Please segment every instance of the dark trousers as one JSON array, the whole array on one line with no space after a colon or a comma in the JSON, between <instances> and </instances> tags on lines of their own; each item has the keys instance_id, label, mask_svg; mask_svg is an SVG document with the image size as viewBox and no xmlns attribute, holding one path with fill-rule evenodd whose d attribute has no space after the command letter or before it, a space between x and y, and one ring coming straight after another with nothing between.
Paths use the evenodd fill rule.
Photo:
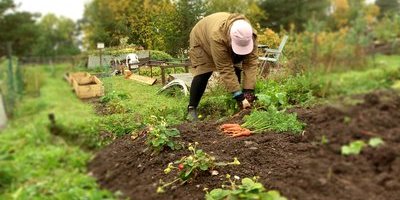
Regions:
<instances>
[{"instance_id":1,"label":"dark trousers","mask_svg":"<svg viewBox=\"0 0 400 200\"><path fill-rule=\"evenodd\" d=\"M189 106L197 108L202 97L207 86L208 81L211 76L213 72L209 72L207 73L201 74L194 77L192 83L191 82L190 95ZM238 78L240 84L241 81L241 71L243 71L239 68L235 67L235 73Z\"/></svg>"}]
</instances>

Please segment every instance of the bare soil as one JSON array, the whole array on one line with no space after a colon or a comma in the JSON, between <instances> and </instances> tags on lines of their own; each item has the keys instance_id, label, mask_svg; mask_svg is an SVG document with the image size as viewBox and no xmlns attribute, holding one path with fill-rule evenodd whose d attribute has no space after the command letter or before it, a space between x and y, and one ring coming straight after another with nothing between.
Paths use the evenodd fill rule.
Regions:
<instances>
[{"instance_id":1,"label":"bare soil","mask_svg":"<svg viewBox=\"0 0 400 200\"><path fill-rule=\"evenodd\" d=\"M193 181L170 189L164 194L157 194L156 189L160 179L167 181L172 180L176 174L172 173L167 175L163 173L169 162L177 160L189 152L185 149L177 151L167 150L155 155L145 144L145 135L134 140L128 135L116 140L110 145L98 152L88 166L90 171L102 187L114 191L120 191L127 197L131 199L204 199L204 188L214 189L223 185L225 174L237 175L242 178L247 177L260 176L259 181L263 183L266 188L279 190L283 195L293 200L335 200L339 199L356 200L373 200L400 199L400 97L392 91L379 91L362 96L361 102L351 106L345 106L341 105L318 107L307 109L294 109L290 112L297 112L300 119L307 124L303 134L295 135L288 133L274 133L270 132L239 138L229 138L221 134L218 129L219 123L210 121L197 123L185 123L178 127L182 136L181 140L187 142L200 142L199 147L221 161L232 161L233 157L237 157L242 165L217 168L219 175L213 176L208 172L200 173ZM343 156L340 152L341 146L359 139L366 141L370 138L378 136L385 140L385 145L378 148L366 147L358 156ZM327 137L328 144L321 144L322 137Z\"/></svg>"}]
</instances>

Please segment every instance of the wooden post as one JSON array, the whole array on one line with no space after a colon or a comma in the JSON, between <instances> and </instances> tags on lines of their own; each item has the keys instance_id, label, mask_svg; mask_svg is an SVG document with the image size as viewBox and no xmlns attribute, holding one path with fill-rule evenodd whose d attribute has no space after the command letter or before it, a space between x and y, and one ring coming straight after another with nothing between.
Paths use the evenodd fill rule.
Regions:
<instances>
[{"instance_id":1,"label":"wooden post","mask_svg":"<svg viewBox=\"0 0 400 200\"><path fill-rule=\"evenodd\" d=\"M166 81L165 78L165 70L163 66L160 66L161 72L162 83L164 86Z\"/></svg>"},{"instance_id":2,"label":"wooden post","mask_svg":"<svg viewBox=\"0 0 400 200\"><path fill-rule=\"evenodd\" d=\"M6 126L7 122L7 114L6 116L5 108L3 102L2 94L0 92L0 130L4 128Z\"/></svg>"},{"instance_id":3,"label":"wooden post","mask_svg":"<svg viewBox=\"0 0 400 200\"><path fill-rule=\"evenodd\" d=\"M189 69L188 66L183 67L185 68L185 72L188 73L189 73Z\"/></svg>"},{"instance_id":4,"label":"wooden post","mask_svg":"<svg viewBox=\"0 0 400 200\"><path fill-rule=\"evenodd\" d=\"M151 72L153 72L152 67L151 65L150 67L151 79L153 77L153 73Z\"/></svg>"}]
</instances>

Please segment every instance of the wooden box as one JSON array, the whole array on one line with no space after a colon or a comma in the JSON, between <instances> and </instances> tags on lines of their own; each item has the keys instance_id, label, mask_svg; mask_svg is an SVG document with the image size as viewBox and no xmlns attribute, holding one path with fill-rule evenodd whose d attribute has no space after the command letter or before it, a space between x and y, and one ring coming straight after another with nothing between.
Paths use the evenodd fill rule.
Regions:
<instances>
[{"instance_id":1,"label":"wooden box","mask_svg":"<svg viewBox=\"0 0 400 200\"><path fill-rule=\"evenodd\" d=\"M72 79L72 82L73 88L77 96L82 99L97 97L103 96L104 94L104 87L101 81L95 76L91 76L87 77L81 77L77 79Z\"/></svg>"},{"instance_id":2,"label":"wooden box","mask_svg":"<svg viewBox=\"0 0 400 200\"><path fill-rule=\"evenodd\" d=\"M73 86L73 80L75 80L80 84L87 84L91 82L91 78L90 80L91 75L89 73L85 72L77 72L73 73L67 73L67 80L71 86L72 84Z\"/></svg>"}]
</instances>

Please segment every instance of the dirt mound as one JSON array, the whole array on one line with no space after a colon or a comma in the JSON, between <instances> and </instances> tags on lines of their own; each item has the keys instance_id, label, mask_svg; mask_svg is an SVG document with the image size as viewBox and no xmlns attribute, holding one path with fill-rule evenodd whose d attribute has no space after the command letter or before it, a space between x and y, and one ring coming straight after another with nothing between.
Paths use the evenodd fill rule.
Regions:
<instances>
[{"instance_id":1,"label":"dirt mound","mask_svg":"<svg viewBox=\"0 0 400 200\"><path fill-rule=\"evenodd\" d=\"M398 199L400 194L400 97L391 92L374 92L364 96L364 102L350 107L322 107L295 110L302 121L306 122L307 126L304 133L299 135L268 133L254 135L250 137L232 139L221 135L217 128L219 124L211 122L192 124L188 123L178 126L184 142L200 142L199 147L222 161L231 161L233 157L237 157L242 165L217 168L219 176L212 176L207 172L198 175L194 181L177 187L162 194L155 193L160 178L166 181L173 179L174 172L166 176L163 171L169 163L189 153L185 150L175 151L166 151L154 156L144 143L145 137L138 138L134 141L128 136L118 139L112 144L99 152L89 165L89 169L97 179L102 187L115 191L119 191L132 199L204 199L204 193L203 188L218 188L223 183L225 174L237 175L243 178L257 175L266 188L279 190L282 194L290 199L313 199L317 200L358 199ZM364 149L359 156L341 156L340 151L341 146L357 139L367 140L375 136L379 136L385 141L385 145L376 149L369 147ZM325 145L321 142L323 137L329 141Z\"/></svg>"}]
</instances>

